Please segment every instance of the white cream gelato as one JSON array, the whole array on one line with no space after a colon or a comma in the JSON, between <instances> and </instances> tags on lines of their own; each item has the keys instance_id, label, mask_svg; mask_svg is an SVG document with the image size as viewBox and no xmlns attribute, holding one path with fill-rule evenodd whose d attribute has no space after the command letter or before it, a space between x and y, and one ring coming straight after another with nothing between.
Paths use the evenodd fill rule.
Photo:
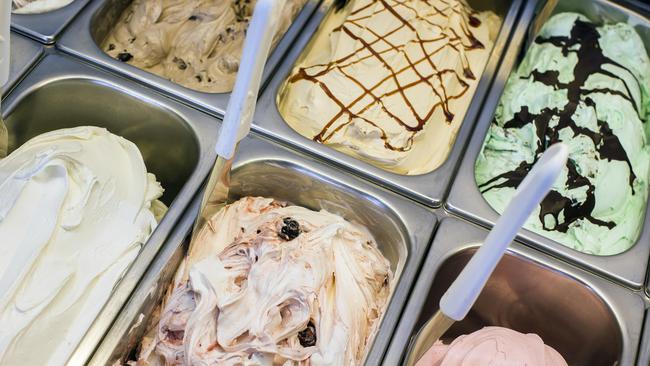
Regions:
<instances>
[{"instance_id":1,"label":"white cream gelato","mask_svg":"<svg viewBox=\"0 0 650 366\"><path fill-rule=\"evenodd\" d=\"M12 0L12 13L17 14L36 14L48 12L62 8L73 2L73 0Z\"/></svg>"},{"instance_id":2,"label":"white cream gelato","mask_svg":"<svg viewBox=\"0 0 650 366\"><path fill-rule=\"evenodd\" d=\"M286 122L303 136L328 145L387 170L408 175L424 174L435 169L444 162L450 150L492 49L493 43L502 21L492 12L475 13L463 0L388 0L384 1L352 0L343 9L329 14L295 66L279 96L279 109Z\"/></svg>"},{"instance_id":3,"label":"white cream gelato","mask_svg":"<svg viewBox=\"0 0 650 366\"><path fill-rule=\"evenodd\" d=\"M137 255L166 209L157 199L164 191L153 175L148 173L138 148L132 143L98 127L80 127L54 131L37 136L0 161L0 315L0 365L63 365L106 302L112 290Z\"/></svg>"},{"instance_id":4,"label":"white cream gelato","mask_svg":"<svg viewBox=\"0 0 650 366\"><path fill-rule=\"evenodd\" d=\"M286 206L272 199L246 197L228 206L211 219L192 244L188 255L179 269L170 291L163 302L159 323L156 318L148 335L142 342L138 365L355 365L361 364L384 311L391 291L392 277L388 261L384 258L367 229L325 211L316 212L297 206Z\"/></svg>"}]
</instances>

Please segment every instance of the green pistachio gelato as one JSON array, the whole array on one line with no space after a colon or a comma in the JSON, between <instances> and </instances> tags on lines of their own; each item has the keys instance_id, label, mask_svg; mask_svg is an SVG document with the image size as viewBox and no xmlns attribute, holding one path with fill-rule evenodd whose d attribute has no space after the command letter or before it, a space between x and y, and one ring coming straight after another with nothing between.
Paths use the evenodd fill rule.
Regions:
<instances>
[{"instance_id":1,"label":"green pistachio gelato","mask_svg":"<svg viewBox=\"0 0 650 366\"><path fill-rule=\"evenodd\" d=\"M650 163L650 148L647 143L650 133L647 121L650 114L650 62L642 40L631 25L622 23L597 26L580 14L562 13L554 16L545 24L517 70L510 76L476 165L476 180L485 198L494 209L501 213L532 165L551 144L562 141L570 147L570 155L566 167L551 191L524 226L529 229L576 250L597 255L611 255L621 253L634 245L642 228L648 193L648 175Z\"/></svg>"}]
</instances>

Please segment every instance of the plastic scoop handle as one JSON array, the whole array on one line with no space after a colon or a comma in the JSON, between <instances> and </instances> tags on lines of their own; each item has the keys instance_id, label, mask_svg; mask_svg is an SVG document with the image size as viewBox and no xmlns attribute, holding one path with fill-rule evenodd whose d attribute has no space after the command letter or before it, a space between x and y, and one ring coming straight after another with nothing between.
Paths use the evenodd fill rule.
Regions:
<instances>
[{"instance_id":1,"label":"plastic scoop handle","mask_svg":"<svg viewBox=\"0 0 650 366\"><path fill-rule=\"evenodd\" d=\"M440 300L440 311L448 317L456 321L462 320L470 310L505 251L527 219L548 193L565 166L568 158L568 148L561 142L550 147L536 163L524 179L517 189L514 196L478 251L474 255Z\"/></svg>"},{"instance_id":2,"label":"plastic scoop handle","mask_svg":"<svg viewBox=\"0 0 650 366\"><path fill-rule=\"evenodd\" d=\"M274 34L277 27L278 15L280 5L278 0L258 0L255 7L245 40L237 78L228 104L215 149L218 155L226 159L232 158L237 144L249 132L256 103L264 66L270 50Z\"/></svg>"}]
</instances>

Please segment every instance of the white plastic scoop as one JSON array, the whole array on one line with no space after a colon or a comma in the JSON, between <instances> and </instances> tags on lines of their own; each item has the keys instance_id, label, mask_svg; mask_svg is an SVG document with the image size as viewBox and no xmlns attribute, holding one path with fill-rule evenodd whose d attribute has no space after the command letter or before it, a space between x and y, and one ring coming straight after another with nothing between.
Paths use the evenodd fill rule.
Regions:
<instances>
[{"instance_id":1,"label":"white plastic scoop","mask_svg":"<svg viewBox=\"0 0 650 366\"><path fill-rule=\"evenodd\" d=\"M0 13L0 87L4 86L7 82L9 77L10 55L10 20L12 4L12 0L0 0L1 4ZM4 158L7 154L8 150L8 132L2 116L1 107L0 105L0 158ZM1 102L1 92L0 94L0 104Z\"/></svg>"},{"instance_id":2,"label":"white plastic scoop","mask_svg":"<svg viewBox=\"0 0 650 366\"><path fill-rule=\"evenodd\" d=\"M194 227L194 236L206 221L223 207L227 201L230 182L230 170L238 142L246 136L249 132L256 103L264 66L269 53L277 25L278 15L281 3L277 0L258 0L254 9L253 14L244 43L243 51L238 72L233 90L226 111L216 146L217 159L214 166L201 203L201 210Z\"/></svg>"},{"instance_id":3,"label":"white plastic scoop","mask_svg":"<svg viewBox=\"0 0 650 366\"><path fill-rule=\"evenodd\" d=\"M427 322L416 337L412 348L408 355L407 365L414 365L424 354L455 322L464 319L475 302L493 271L519 230L550 190L566 164L568 157L568 148L561 142L550 147L536 163L516 190L515 194L503 213L489 233L483 244L468 263L440 300L440 308L433 318Z\"/></svg>"}]
</instances>

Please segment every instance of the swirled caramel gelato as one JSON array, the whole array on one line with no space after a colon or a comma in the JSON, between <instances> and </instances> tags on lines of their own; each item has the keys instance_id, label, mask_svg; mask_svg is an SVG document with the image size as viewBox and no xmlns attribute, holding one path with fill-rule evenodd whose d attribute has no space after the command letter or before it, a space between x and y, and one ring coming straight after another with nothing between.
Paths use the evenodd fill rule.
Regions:
<instances>
[{"instance_id":1,"label":"swirled caramel gelato","mask_svg":"<svg viewBox=\"0 0 650 366\"><path fill-rule=\"evenodd\" d=\"M260 197L247 197L227 206L211 219L195 238L162 304L159 314L141 345L137 363L141 365L192 365L196 364L235 365L361 365L387 304L392 284L392 274L389 266L367 229L326 211L318 212Z\"/></svg>"},{"instance_id":2,"label":"swirled caramel gelato","mask_svg":"<svg viewBox=\"0 0 650 366\"><path fill-rule=\"evenodd\" d=\"M392 172L409 175L424 174L437 168L446 160L489 57L501 20L491 12L476 12L463 0L389 0L385 1L352 0L344 7L329 14L295 66L278 97L279 110L287 123L300 134Z\"/></svg>"},{"instance_id":3,"label":"swirled caramel gelato","mask_svg":"<svg viewBox=\"0 0 650 366\"><path fill-rule=\"evenodd\" d=\"M102 44L103 50L111 56L144 70L168 79L185 87L203 92L218 93L228 92L232 90L238 69L246 32L255 4L255 0L134 0L121 16L113 29ZM307 0L286 0L281 10L274 42L276 44L289 27L294 18Z\"/></svg>"}]
</instances>

